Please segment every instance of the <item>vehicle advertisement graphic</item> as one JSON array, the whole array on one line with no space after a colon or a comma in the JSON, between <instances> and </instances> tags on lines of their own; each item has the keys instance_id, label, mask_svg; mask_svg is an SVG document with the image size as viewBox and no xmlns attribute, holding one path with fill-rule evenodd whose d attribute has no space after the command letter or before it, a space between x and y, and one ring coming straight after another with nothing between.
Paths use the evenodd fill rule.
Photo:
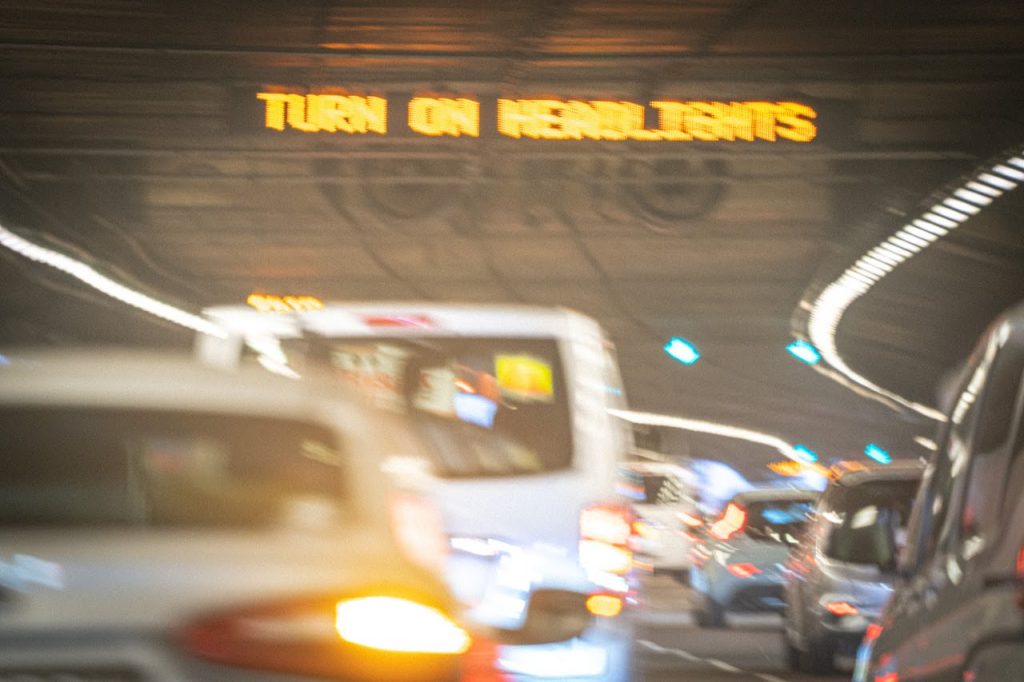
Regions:
<instances>
[{"instance_id":1,"label":"vehicle advertisement graphic","mask_svg":"<svg viewBox=\"0 0 1024 682\"><path fill-rule=\"evenodd\" d=\"M495 355L495 372L499 386L504 396L511 399L522 401L530 401L551 402L554 398L553 378L552 367L548 362L530 355Z\"/></svg>"}]
</instances>

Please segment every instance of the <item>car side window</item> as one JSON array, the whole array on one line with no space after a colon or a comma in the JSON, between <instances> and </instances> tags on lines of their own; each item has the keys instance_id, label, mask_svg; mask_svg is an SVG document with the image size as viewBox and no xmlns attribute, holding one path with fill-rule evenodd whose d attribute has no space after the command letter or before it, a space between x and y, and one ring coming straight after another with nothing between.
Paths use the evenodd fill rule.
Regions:
<instances>
[{"instance_id":1,"label":"car side window","mask_svg":"<svg viewBox=\"0 0 1024 682\"><path fill-rule=\"evenodd\" d=\"M999 534L999 514L1011 462L1013 426L1015 407L1019 407L1024 371L1024 331L1012 336L1007 326L995 331L992 342L997 353L979 401L979 406L971 436L971 462L960 518L960 536L964 542L963 550L966 559L973 557L992 539Z\"/></svg>"},{"instance_id":2,"label":"car side window","mask_svg":"<svg viewBox=\"0 0 1024 682\"><path fill-rule=\"evenodd\" d=\"M954 405L944 439L934 457L925 480L926 487L915 509L914 537L919 545L918 554L914 559L913 567L920 566L936 554L944 544L959 484L963 481L969 461L969 434L977 409L978 396L982 391L992 360L991 353L986 353L985 357L976 364Z\"/></svg>"}]
</instances>

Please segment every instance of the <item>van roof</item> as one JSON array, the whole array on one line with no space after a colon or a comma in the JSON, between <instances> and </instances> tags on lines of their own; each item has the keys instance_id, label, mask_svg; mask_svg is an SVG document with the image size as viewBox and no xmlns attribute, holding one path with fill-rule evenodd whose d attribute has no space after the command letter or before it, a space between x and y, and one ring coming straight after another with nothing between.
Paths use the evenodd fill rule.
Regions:
<instances>
[{"instance_id":1,"label":"van roof","mask_svg":"<svg viewBox=\"0 0 1024 682\"><path fill-rule=\"evenodd\" d=\"M894 460L891 464L885 465L878 464L872 465L866 465L862 468L837 472L834 484L852 487L866 482L880 480L916 480L922 477L925 465L917 460Z\"/></svg>"},{"instance_id":2,"label":"van roof","mask_svg":"<svg viewBox=\"0 0 1024 682\"><path fill-rule=\"evenodd\" d=\"M324 335L367 336L509 336L511 329L519 337L541 337L566 336L581 332L594 334L600 328L592 318L567 308L535 306L517 304L402 302L326 302L322 309L291 312L262 312L245 305L214 306L203 310L205 316L235 334L268 334L284 338L300 336L304 332Z\"/></svg>"}]
</instances>

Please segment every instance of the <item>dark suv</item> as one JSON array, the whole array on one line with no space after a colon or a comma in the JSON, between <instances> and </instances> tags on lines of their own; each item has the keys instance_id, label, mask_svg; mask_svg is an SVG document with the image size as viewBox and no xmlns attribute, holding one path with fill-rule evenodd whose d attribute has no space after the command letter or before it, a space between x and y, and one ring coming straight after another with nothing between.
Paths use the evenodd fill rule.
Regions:
<instances>
[{"instance_id":1,"label":"dark suv","mask_svg":"<svg viewBox=\"0 0 1024 682\"><path fill-rule=\"evenodd\" d=\"M836 655L852 659L869 623L877 619L891 594L898 549L905 535L911 507L921 479L923 464L914 460L896 461L889 465L861 465L839 470L816 507L815 514L799 543L791 552L786 571L784 637L790 667L808 672L825 673L834 670Z\"/></svg>"},{"instance_id":2,"label":"dark suv","mask_svg":"<svg viewBox=\"0 0 1024 682\"><path fill-rule=\"evenodd\" d=\"M1024 305L1019 305L991 325L969 361L960 390L950 406L938 447L925 473L910 522L907 548L901 557L894 593L878 625L869 629L858 656L855 680L902 680L976 682L1024 680Z\"/></svg>"}]
</instances>

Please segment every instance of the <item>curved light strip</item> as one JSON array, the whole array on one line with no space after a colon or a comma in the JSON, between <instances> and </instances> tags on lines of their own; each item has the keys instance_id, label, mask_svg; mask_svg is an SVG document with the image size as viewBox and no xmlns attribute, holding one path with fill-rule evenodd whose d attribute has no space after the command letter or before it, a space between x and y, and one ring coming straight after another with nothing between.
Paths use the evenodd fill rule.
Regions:
<instances>
[{"instance_id":1,"label":"curved light strip","mask_svg":"<svg viewBox=\"0 0 1024 682\"><path fill-rule=\"evenodd\" d=\"M852 383L866 390L868 396L890 405L898 405L939 421L946 421L945 415L935 408L912 401L881 387L850 368L836 350L836 336L839 323L849 306L898 266L968 220L1005 193L1014 189L1024 180L1024 158L1014 156L980 171L916 219L908 223L887 239L863 255L838 278L824 289L811 306L807 324L809 340L815 345L833 372L818 367L814 368L836 380L840 374L848 380L843 382L852 388Z\"/></svg>"},{"instance_id":2,"label":"curved light strip","mask_svg":"<svg viewBox=\"0 0 1024 682\"><path fill-rule=\"evenodd\" d=\"M227 338L226 332L218 326L203 318L167 304L117 282L101 274L87 264L51 249L37 245L12 232L0 225L0 245L30 260L50 266L67 274L108 296L160 318L198 332L221 338Z\"/></svg>"},{"instance_id":3,"label":"curved light strip","mask_svg":"<svg viewBox=\"0 0 1024 682\"><path fill-rule=\"evenodd\" d=\"M661 426L717 435L761 444L774 448L785 457L804 463L805 459L791 444L776 436L753 430L707 421L676 416L627 410L609 409L607 413L633 423L654 426Z\"/></svg>"}]
</instances>

